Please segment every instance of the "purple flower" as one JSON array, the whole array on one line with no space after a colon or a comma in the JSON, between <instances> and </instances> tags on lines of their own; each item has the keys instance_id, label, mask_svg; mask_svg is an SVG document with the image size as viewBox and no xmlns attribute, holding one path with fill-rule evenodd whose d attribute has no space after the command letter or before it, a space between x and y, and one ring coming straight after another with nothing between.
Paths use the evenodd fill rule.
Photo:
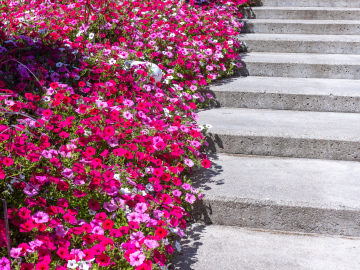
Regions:
<instances>
[{"instance_id":1,"label":"purple flower","mask_svg":"<svg viewBox=\"0 0 360 270\"><path fill-rule=\"evenodd\" d=\"M28 197L32 197L38 194L39 185L31 185L27 184L23 191L24 191L24 192Z\"/></svg>"},{"instance_id":2,"label":"purple flower","mask_svg":"<svg viewBox=\"0 0 360 270\"><path fill-rule=\"evenodd\" d=\"M111 212L115 211L118 207L114 200L111 200L110 204L109 202L105 202L103 206L103 208L109 212Z\"/></svg>"},{"instance_id":3,"label":"purple flower","mask_svg":"<svg viewBox=\"0 0 360 270\"><path fill-rule=\"evenodd\" d=\"M118 139L115 137L110 137L107 141L108 144L112 147L114 147L118 145Z\"/></svg>"}]
</instances>

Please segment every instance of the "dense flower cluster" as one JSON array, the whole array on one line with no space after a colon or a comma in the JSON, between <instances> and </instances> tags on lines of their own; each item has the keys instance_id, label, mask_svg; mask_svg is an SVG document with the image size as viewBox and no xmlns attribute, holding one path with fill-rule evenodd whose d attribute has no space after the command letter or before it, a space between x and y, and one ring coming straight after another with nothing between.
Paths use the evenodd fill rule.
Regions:
<instances>
[{"instance_id":1,"label":"dense flower cluster","mask_svg":"<svg viewBox=\"0 0 360 270\"><path fill-rule=\"evenodd\" d=\"M0 132L0 193L9 203L8 217L11 224L11 247L12 266L20 270L34 269L38 270L76 268L83 270L102 267L114 269L165 269L170 255L181 248L175 238L183 236L190 205L203 197L201 193L192 187L186 175L196 166L211 167L210 161L199 150L204 141L203 129L196 125L197 115L194 111L200 103L213 97L196 91L202 86L217 78L231 74L232 67L240 65L236 52L241 45L234 39L242 25L238 20L237 7L246 1L222 0L201 7L180 1L140 1L79 0L45 1L41 0L15 1L0 4L0 101L1 105ZM4 221L0 220L1 270L8 270L11 264L7 257Z\"/></svg>"}]
</instances>

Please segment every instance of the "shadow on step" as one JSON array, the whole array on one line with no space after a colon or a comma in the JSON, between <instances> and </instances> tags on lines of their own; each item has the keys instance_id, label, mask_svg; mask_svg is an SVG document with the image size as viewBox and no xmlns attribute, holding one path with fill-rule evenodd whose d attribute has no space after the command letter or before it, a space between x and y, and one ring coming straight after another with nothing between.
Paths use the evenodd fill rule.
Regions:
<instances>
[{"instance_id":1,"label":"shadow on step","mask_svg":"<svg viewBox=\"0 0 360 270\"><path fill-rule=\"evenodd\" d=\"M170 270L192 270L194 264L198 263L198 250L202 243L201 236L205 228L205 225L198 223L188 224L185 237L180 241L182 249L182 253L174 254L171 265L169 267ZM209 169L201 168L194 172L194 173L191 177L194 187L199 190L204 191L211 189L208 183L215 183L217 185L224 185L224 179L216 180L212 180L223 172L223 168L217 163L218 157L216 154L210 154L209 157L212 163L212 167ZM206 224L211 224L212 222L210 218L212 211L211 206L205 205L203 201L196 201L193 206L191 211L191 215L194 221L199 221Z\"/></svg>"},{"instance_id":2,"label":"shadow on step","mask_svg":"<svg viewBox=\"0 0 360 270\"><path fill-rule=\"evenodd\" d=\"M225 179L221 179L213 180L215 177L220 175L223 171L222 166L217 163L218 157L216 154L210 154L209 156L211 160L212 164L212 168L206 169L202 168L195 172L193 176L192 175L193 186L197 189L205 192L211 189L210 184L215 184L217 186L223 185L225 183ZM210 205L205 205L202 199L201 201L196 201L193 205L191 213L192 216L195 221L200 221L206 224L213 224L210 217L212 214L212 210Z\"/></svg>"},{"instance_id":3,"label":"shadow on step","mask_svg":"<svg viewBox=\"0 0 360 270\"><path fill-rule=\"evenodd\" d=\"M172 261L171 265L169 266L169 270L192 270L194 269L193 265L199 260L197 256L199 247L202 245L201 236L202 232L204 231L205 227L204 225L200 225L190 229L188 229L186 235L181 242L182 252L174 255Z\"/></svg>"}]
</instances>

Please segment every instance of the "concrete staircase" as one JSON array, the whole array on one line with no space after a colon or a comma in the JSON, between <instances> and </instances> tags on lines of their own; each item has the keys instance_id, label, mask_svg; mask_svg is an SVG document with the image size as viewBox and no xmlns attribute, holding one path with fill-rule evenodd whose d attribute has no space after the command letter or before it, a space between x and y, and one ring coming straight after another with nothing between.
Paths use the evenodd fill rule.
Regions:
<instances>
[{"instance_id":1,"label":"concrete staircase","mask_svg":"<svg viewBox=\"0 0 360 270\"><path fill-rule=\"evenodd\" d=\"M345 270L360 269L360 162L360 79L360 0L262 0L263 6L245 10L245 32L238 38L246 43L247 51L241 55L244 63L239 76L220 81L206 89L216 96L216 108L199 112L200 124L212 124L208 138L212 152L213 167L209 170L201 170L194 179L195 186L204 191L205 199L194 208L194 214L199 223L192 226L187 239L183 241L184 253L175 257L173 269L215 270L252 269L280 270L285 269L324 269Z\"/></svg>"}]
</instances>

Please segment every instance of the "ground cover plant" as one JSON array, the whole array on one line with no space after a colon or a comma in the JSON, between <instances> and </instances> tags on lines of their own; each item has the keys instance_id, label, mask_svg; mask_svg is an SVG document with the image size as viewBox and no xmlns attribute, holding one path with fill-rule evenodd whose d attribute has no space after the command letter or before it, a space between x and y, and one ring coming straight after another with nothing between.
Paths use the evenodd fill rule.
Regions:
<instances>
[{"instance_id":1,"label":"ground cover plant","mask_svg":"<svg viewBox=\"0 0 360 270\"><path fill-rule=\"evenodd\" d=\"M69 269L165 269L173 252L182 250L177 239L183 236L191 204L203 195L192 187L188 175L195 166L211 167L210 160L199 150L204 142L204 130L196 124L198 118L195 109L212 96L199 93L200 87L223 76L231 75L233 67L241 66L236 52L241 45L234 39L241 26L237 9L246 1L215 1L199 6L193 2L169 1L40 0L16 1L0 1L0 191L8 206L7 216L10 224L10 242L6 239L5 220L0 220L0 270L17 269L26 270ZM11 248L9 260L7 245ZM146 64L155 63L159 68Z\"/></svg>"}]
</instances>

